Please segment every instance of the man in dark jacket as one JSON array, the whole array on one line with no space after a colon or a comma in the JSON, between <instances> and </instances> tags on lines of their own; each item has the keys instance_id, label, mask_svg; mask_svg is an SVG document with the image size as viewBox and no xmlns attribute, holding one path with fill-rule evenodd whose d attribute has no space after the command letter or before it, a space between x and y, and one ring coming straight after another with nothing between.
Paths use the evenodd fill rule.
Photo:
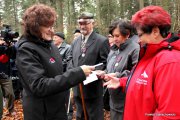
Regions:
<instances>
[{"instance_id":1,"label":"man in dark jacket","mask_svg":"<svg viewBox=\"0 0 180 120\"><path fill-rule=\"evenodd\" d=\"M108 55L110 47L109 46L108 39L105 37L93 31L93 26L94 22L93 15L92 13L85 12L80 15L80 16L78 20L80 30L82 35L78 37L78 38L74 40L71 47L72 47L71 56L72 54L72 60L71 60L68 68L72 68L85 64L90 65L94 65L99 63L103 63L103 65L100 69L104 69L106 65L106 59ZM82 88L83 88L83 92L85 104L87 116L88 116L88 120L102 120L104 119L103 112L103 88L101 79L93 82L86 85L81 84ZM80 90L79 86L75 86L73 90L74 94L74 98L77 110L76 119L78 120L82 120L84 115L83 111L82 96L81 98Z\"/></svg>"}]
</instances>

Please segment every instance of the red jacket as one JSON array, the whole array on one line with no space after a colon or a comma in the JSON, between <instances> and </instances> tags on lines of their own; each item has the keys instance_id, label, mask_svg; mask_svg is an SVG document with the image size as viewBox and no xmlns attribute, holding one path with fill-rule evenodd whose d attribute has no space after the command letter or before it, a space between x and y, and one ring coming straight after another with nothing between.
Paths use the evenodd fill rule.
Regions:
<instances>
[{"instance_id":1,"label":"red jacket","mask_svg":"<svg viewBox=\"0 0 180 120\"><path fill-rule=\"evenodd\" d=\"M172 50L168 49L168 43L165 39L158 44L148 44L144 55L139 62L129 82L127 89L125 105L124 112L124 120L180 120L180 64L180 40L170 43ZM125 86L125 80L121 80L121 86Z\"/></svg>"}]
</instances>

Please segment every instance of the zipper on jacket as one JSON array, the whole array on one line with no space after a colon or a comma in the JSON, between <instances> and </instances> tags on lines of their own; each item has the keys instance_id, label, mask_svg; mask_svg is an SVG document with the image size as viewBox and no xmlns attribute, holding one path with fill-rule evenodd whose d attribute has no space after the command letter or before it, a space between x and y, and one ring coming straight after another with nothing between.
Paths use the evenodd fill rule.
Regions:
<instances>
[{"instance_id":1,"label":"zipper on jacket","mask_svg":"<svg viewBox=\"0 0 180 120\"><path fill-rule=\"evenodd\" d=\"M139 62L135 65L135 66L131 71L126 83L125 92L126 94L127 92L127 91L130 81L135 70Z\"/></svg>"}]
</instances>

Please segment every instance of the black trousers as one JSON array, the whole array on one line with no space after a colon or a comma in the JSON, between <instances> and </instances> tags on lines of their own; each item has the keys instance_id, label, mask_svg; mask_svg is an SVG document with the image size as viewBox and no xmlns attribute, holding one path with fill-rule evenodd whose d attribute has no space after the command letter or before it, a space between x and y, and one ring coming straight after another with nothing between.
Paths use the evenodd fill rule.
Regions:
<instances>
[{"instance_id":1,"label":"black trousers","mask_svg":"<svg viewBox=\"0 0 180 120\"><path fill-rule=\"evenodd\" d=\"M118 112L112 109L110 109L110 120L123 120L123 112Z\"/></svg>"},{"instance_id":2,"label":"black trousers","mask_svg":"<svg viewBox=\"0 0 180 120\"><path fill-rule=\"evenodd\" d=\"M85 104L87 116L88 120L104 120L103 104L103 97L96 97L98 98L85 99ZM76 114L76 120L84 120L84 114L83 110L82 101L80 97L75 96L74 99L77 111Z\"/></svg>"}]
</instances>

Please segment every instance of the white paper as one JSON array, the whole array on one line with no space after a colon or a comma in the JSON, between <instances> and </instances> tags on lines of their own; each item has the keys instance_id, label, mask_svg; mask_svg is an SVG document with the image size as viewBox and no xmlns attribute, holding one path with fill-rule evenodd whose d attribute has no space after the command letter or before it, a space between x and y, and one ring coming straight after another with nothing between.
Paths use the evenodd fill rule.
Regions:
<instances>
[{"instance_id":1,"label":"white paper","mask_svg":"<svg viewBox=\"0 0 180 120\"><path fill-rule=\"evenodd\" d=\"M96 67L103 65L103 63L100 63L95 65L93 66Z\"/></svg>"},{"instance_id":2,"label":"white paper","mask_svg":"<svg viewBox=\"0 0 180 120\"><path fill-rule=\"evenodd\" d=\"M86 85L97 80L98 80L98 78L95 71L91 71L93 72L87 77L86 76L86 80L83 81L83 84Z\"/></svg>"}]
</instances>

